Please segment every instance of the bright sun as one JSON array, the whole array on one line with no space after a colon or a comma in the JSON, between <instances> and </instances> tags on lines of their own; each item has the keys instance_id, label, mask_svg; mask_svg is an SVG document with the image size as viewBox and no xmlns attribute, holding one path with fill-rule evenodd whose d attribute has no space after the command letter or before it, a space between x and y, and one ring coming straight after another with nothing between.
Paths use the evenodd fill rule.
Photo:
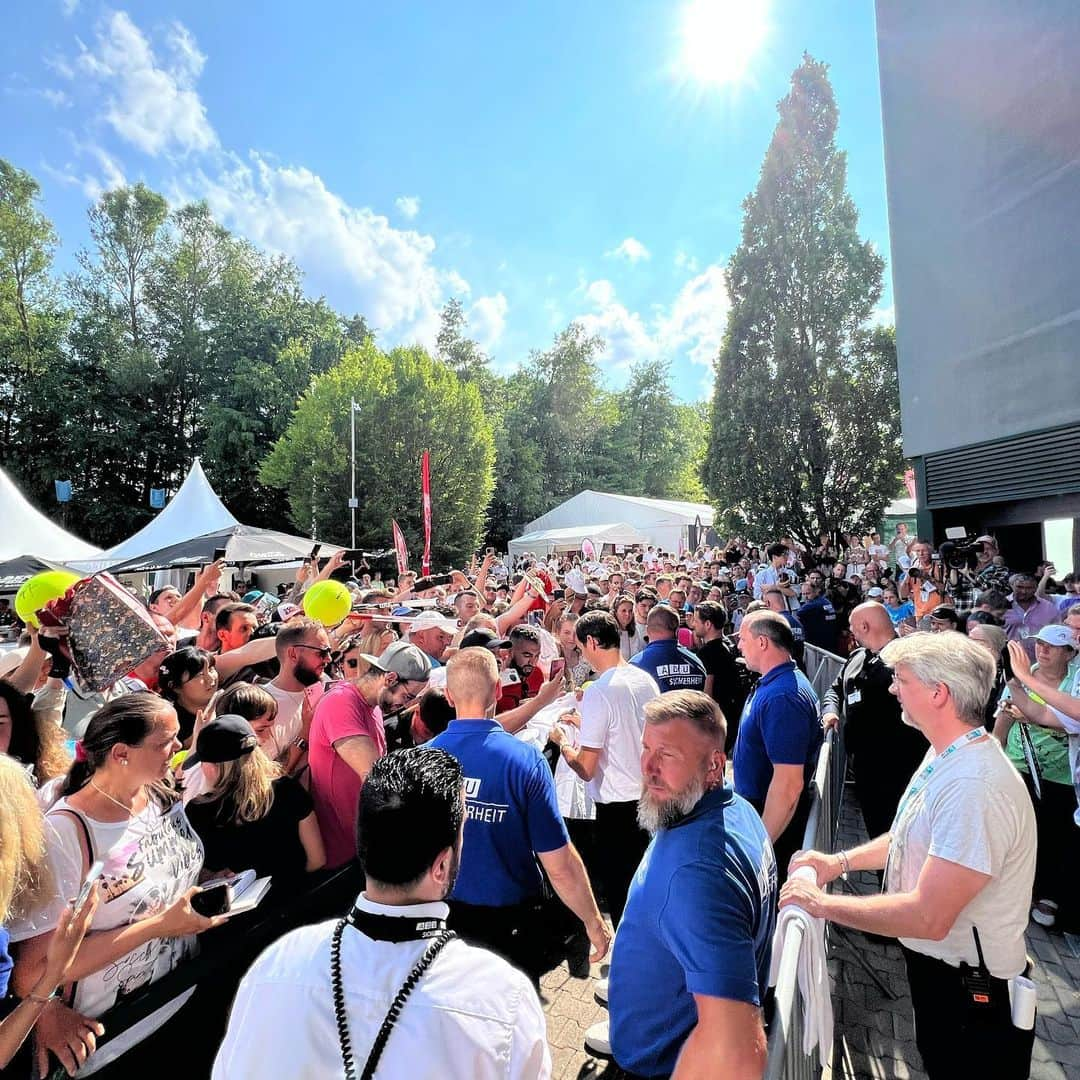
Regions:
<instances>
[{"instance_id":1,"label":"bright sun","mask_svg":"<svg viewBox=\"0 0 1080 1080\"><path fill-rule=\"evenodd\" d=\"M754 58L768 33L768 0L690 0L683 14L680 64L686 77L697 82L718 85L733 85L743 81Z\"/></svg>"}]
</instances>

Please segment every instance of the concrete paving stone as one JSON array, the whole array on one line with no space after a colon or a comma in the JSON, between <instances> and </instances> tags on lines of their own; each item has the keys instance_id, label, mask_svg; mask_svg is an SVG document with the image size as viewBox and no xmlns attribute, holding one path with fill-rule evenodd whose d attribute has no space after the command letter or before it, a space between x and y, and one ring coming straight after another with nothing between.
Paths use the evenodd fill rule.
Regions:
<instances>
[{"instance_id":1,"label":"concrete paving stone","mask_svg":"<svg viewBox=\"0 0 1080 1080\"><path fill-rule=\"evenodd\" d=\"M1032 1060L1029 1076L1029 1080L1068 1080L1065 1071L1061 1065L1053 1061L1038 1061Z\"/></svg>"},{"instance_id":2,"label":"concrete paving stone","mask_svg":"<svg viewBox=\"0 0 1080 1080\"><path fill-rule=\"evenodd\" d=\"M1060 959L1060 953L1051 941L1044 937L1037 937L1029 932L1027 938L1029 952L1033 952L1041 961L1055 963Z\"/></svg>"},{"instance_id":3,"label":"concrete paving stone","mask_svg":"<svg viewBox=\"0 0 1080 1080\"><path fill-rule=\"evenodd\" d=\"M1072 1025L1042 1014L1036 1019L1036 1029L1040 1036L1058 1044L1075 1044L1076 1036ZM1043 1030L1039 1030L1040 1020Z\"/></svg>"}]
</instances>

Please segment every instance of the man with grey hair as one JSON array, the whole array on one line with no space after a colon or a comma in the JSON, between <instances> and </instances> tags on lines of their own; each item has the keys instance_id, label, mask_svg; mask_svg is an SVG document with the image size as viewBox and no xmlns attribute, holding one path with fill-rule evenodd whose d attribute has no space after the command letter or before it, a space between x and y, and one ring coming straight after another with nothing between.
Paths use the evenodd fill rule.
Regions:
<instances>
[{"instance_id":1,"label":"man with grey hair","mask_svg":"<svg viewBox=\"0 0 1080 1080\"><path fill-rule=\"evenodd\" d=\"M766 988L775 916L776 864L765 829L754 808L724 783L725 718L713 700L700 691L679 690L666 693L645 704L641 759L644 785L638 808L639 823L653 835L632 883L612 956L608 1005L611 1054L620 1068L635 1076L713 1075L722 1060L724 1075L761 1077L766 1062L766 1044L760 1009Z\"/></svg>"},{"instance_id":2,"label":"man with grey hair","mask_svg":"<svg viewBox=\"0 0 1080 1080\"><path fill-rule=\"evenodd\" d=\"M900 701L903 719L924 733L931 747L904 794L889 832L850 851L831 854L810 851L796 854L790 870L806 866L816 871L817 885L798 877L790 878L781 893L781 905L796 903L810 914L869 933L898 937L904 952L912 995L917 1044L931 1080L968 1074L1012 1080L1028 1076L1034 1032L1012 1026L1008 982L1027 970L1025 933L1035 868L1036 832L1034 814L1024 784L996 741L983 729L984 709L996 672L991 652L956 632L918 633L892 641L881 650L881 658L894 672L893 692ZM851 870L885 870L884 892L879 895L826 894L822 886Z\"/></svg>"}]
</instances>

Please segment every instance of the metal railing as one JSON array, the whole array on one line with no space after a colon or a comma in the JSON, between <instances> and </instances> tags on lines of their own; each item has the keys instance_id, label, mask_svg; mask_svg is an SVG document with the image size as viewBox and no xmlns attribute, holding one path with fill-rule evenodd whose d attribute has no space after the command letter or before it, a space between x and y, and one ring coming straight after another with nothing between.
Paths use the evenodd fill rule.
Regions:
<instances>
[{"instance_id":1,"label":"metal railing","mask_svg":"<svg viewBox=\"0 0 1080 1080\"><path fill-rule=\"evenodd\" d=\"M804 934L803 925L792 921L781 944L781 954L774 999L774 1009L769 1032L766 1080L815 1080L821 1073L819 1048L806 1055L803 1049L805 1021L797 977ZM834 728L826 734L811 783L811 806L801 846L827 852L834 851L842 801L846 766L846 756L841 728ZM819 696L832 684L845 660L808 644L806 648L807 675Z\"/></svg>"}]
</instances>

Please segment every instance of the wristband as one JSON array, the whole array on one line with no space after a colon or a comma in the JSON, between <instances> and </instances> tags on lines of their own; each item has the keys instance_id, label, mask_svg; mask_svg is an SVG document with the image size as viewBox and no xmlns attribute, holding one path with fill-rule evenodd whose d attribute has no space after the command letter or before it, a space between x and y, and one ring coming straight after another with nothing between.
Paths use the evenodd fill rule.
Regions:
<instances>
[{"instance_id":1,"label":"wristband","mask_svg":"<svg viewBox=\"0 0 1080 1080\"><path fill-rule=\"evenodd\" d=\"M30 1002L44 1006L59 997L59 988L55 988L50 994L46 996L37 995L31 992L20 1000Z\"/></svg>"},{"instance_id":2,"label":"wristband","mask_svg":"<svg viewBox=\"0 0 1080 1080\"><path fill-rule=\"evenodd\" d=\"M308 741L301 736L297 736L293 741L292 745L302 752L306 752L309 746Z\"/></svg>"},{"instance_id":3,"label":"wristband","mask_svg":"<svg viewBox=\"0 0 1080 1080\"><path fill-rule=\"evenodd\" d=\"M841 850L837 854L842 866L841 878L846 882L851 871L850 863L845 851Z\"/></svg>"}]
</instances>

